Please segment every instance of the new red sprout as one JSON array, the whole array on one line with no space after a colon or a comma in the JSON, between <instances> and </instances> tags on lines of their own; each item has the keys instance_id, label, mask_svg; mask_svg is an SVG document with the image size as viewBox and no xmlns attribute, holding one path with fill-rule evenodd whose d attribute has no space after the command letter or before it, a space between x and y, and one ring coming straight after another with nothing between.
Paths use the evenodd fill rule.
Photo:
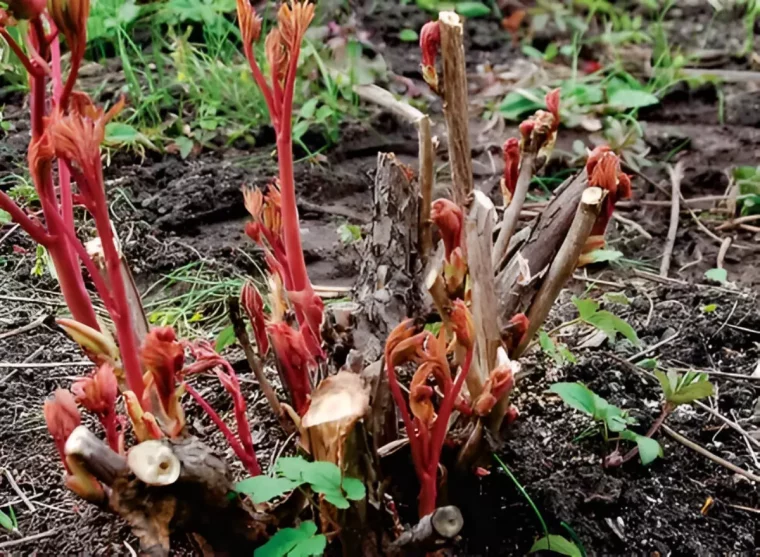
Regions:
<instances>
[{"instance_id":1,"label":"new red sprout","mask_svg":"<svg viewBox=\"0 0 760 557\"><path fill-rule=\"evenodd\" d=\"M464 218L462 210L457 204L450 200L442 198L434 201L431 208L431 219L439 230L444 246L446 259L448 259L453 251L457 248L461 247L462 240L463 220Z\"/></svg>"},{"instance_id":2,"label":"new red sprout","mask_svg":"<svg viewBox=\"0 0 760 557\"><path fill-rule=\"evenodd\" d=\"M267 329L276 358L282 369L283 381L292 398L293 405L298 414L302 417L308 408L309 398L311 387L310 371L316 364L306 345L304 338L300 331L296 331L285 322L276 322L269 325Z\"/></svg>"},{"instance_id":3,"label":"new red sprout","mask_svg":"<svg viewBox=\"0 0 760 557\"><path fill-rule=\"evenodd\" d=\"M237 0L238 21L243 39L243 48L255 81L262 92L275 130L281 191L281 207L284 249L286 253L290 278L284 277L289 292L299 293L304 305L296 306L297 319L313 356L323 358L324 354L321 348L321 327L323 308L315 303L316 296L307 273L301 242L299 222L295 193L292 144L292 120L294 88L301 43L306 30L314 16L314 3L293 1L291 5L282 4L278 12L278 26L270 31L265 44L265 50L271 71L269 85L259 67L253 52L253 42L259 38L262 23L248 0Z\"/></svg>"},{"instance_id":4,"label":"new red sprout","mask_svg":"<svg viewBox=\"0 0 760 557\"><path fill-rule=\"evenodd\" d=\"M423 26L420 33L420 46L422 54L421 61L421 72L424 79L434 92L438 92L438 78L436 68L436 59L438 55L440 47L440 27L438 21L430 21Z\"/></svg>"},{"instance_id":5,"label":"new red sprout","mask_svg":"<svg viewBox=\"0 0 760 557\"><path fill-rule=\"evenodd\" d=\"M505 165L503 178L501 182L501 189L504 200L504 207L508 206L514 194L518 179L520 158L520 144L518 138L508 138L504 144L503 151L504 165Z\"/></svg>"},{"instance_id":6,"label":"new red sprout","mask_svg":"<svg viewBox=\"0 0 760 557\"><path fill-rule=\"evenodd\" d=\"M77 403L96 415L106 431L106 441L113 451L119 452L120 443L117 425L117 417L115 405L118 392L118 386L113 367L108 363L100 365L95 372L89 376L80 378L73 383L71 390Z\"/></svg>"},{"instance_id":7,"label":"new red sprout","mask_svg":"<svg viewBox=\"0 0 760 557\"><path fill-rule=\"evenodd\" d=\"M74 398L68 390L60 388L55 391L52 398L45 401L43 411L48 430L53 438L56 448L62 461L68 472L70 472L66 459L64 449L66 441L76 427L80 425L81 421L81 417Z\"/></svg>"},{"instance_id":8,"label":"new red sprout","mask_svg":"<svg viewBox=\"0 0 760 557\"><path fill-rule=\"evenodd\" d=\"M182 346L177 340L174 331L171 327L158 327L151 330L144 340L140 355L146 371L145 390L142 401L143 408L150 410L168 436L175 437L181 433L185 423L184 413L179 401L179 394L177 390L177 377L181 374L184 363L184 350Z\"/></svg>"},{"instance_id":9,"label":"new red sprout","mask_svg":"<svg viewBox=\"0 0 760 557\"><path fill-rule=\"evenodd\" d=\"M269 342L266 329L266 319L264 309L264 302L260 293L252 283L246 282L243 286L241 292L241 304L249 318L257 345L259 354L262 358L269 352Z\"/></svg>"},{"instance_id":10,"label":"new red sprout","mask_svg":"<svg viewBox=\"0 0 760 557\"><path fill-rule=\"evenodd\" d=\"M385 351L386 369L392 394L401 414L409 439L412 457L420 485L419 505L418 510L420 516L426 516L435 510L437 491L437 472L451 414L458 401L461 390L471 365L474 345L474 328L469 311L462 300L454 300L450 316L457 343L468 351L456 379L452 381L448 362L445 356L445 344L443 333L438 339L427 331L420 332L412 320L404 321L392 331L387 340ZM412 381L409 403L404 398L395 371L396 366L409 361L417 363L418 369ZM436 413L432 400L435 391L425 382L432 376L443 396Z\"/></svg>"},{"instance_id":11,"label":"new red sprout","mask_svg":"<svg viewBox=\"0 0 760 557\"><path fill-rule=\"evenodd\" d=\"M519 369L519 363L510 361L505 350L499 346L497 353L497 367L490 372L489 376L484 385L483 390L473 405L473 409L476 414L480 416L485 416L489 414L496 403L504 396L510 393L514 385L514 375Z\"/></svg>"}]
</instances>

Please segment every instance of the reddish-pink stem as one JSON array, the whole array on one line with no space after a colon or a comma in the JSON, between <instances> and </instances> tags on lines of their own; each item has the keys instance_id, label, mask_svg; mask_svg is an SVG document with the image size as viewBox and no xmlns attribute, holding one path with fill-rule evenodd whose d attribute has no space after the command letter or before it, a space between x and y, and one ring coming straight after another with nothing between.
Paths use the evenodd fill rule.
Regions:
<instances>
[{"instance_id":1,"label":"reddish-pink stem","mask_svg":"<svg viewBox=\"0 0 760 557\"><path fill-rule=\"evenodd\" d=\"M391 360L390 354L386 354L386 367L390 389L395 401L397 407L401 414L404 425L406 429L411 451L413 463L420 482L425 472L425 464L417 435L407 407L407 403L401 391L395 372L395 367Z\"/></svg>"},{"instance_id":2,"label":"reddish-pink stem","mask_svg":"<svg viewBox=\"0 0 760 557\"><path fill-rule=\"evenodd\" d=\"M0 208L9 213L13 221L20 225L23 230L27 232L34 241L48 248L57 239L48 234L42 226L34 221L4 192L0 189Z\"/></svg>"},{"instance_id":3,"label":"reddish-pink stem","mask_svg":"<svg viewBox=\"0 0 760 557\"><path fill-rule=\"evenodd\" d=\"M232 392L230 393L233 398L238 435L245 451L249 457L254 468L259 471L255 475L261 474L261 470L256 455L246 411L247 409L245 400L240 390L240 385L238 379L234 370L227 360L220 358L220 363L226 370L229 377Z\"/></svg>"},{"instance_id":4,"label":"reddish-pink stem","mask_svg":"<svg viewBox=\"0 0 760 557\"><path fill-rule=\"evenodd\" d=\"M71 175L68 165L63 160L58 160L59 189L59 193L61 213L64 223L68 226L74 227L73 208L73 199L71 189ZM61 66L60 44L57 35L51 39L51 63L53 86L53 98L55 106L61 106L61 101L64 89L63 88ZM72 67L69 76L75 78L79 68L79 64L72 63Z\"/></svg>"},{"instance_id":5,"label":"reddish-pink stem","mask_svg":"<svg viewBox=\"0 0 760 557\"><path fill-rule=\"evenodd\" d=\"M238 440L226 424L202 396L198 393L188 384L183 383L185 390L190 394L222 432L233 450L252 476L256 476L261 474L260 468L255 460L251 460Z\"/></svg>"},{"instance_id":6,"label":"reddish-pink stem","mask_svg":"<svg viewBox=\"0 0 760 557\"><path fill-rule=\"evenodd\" d=\"M23 50L8 32L5 28L0 26L0 34L22 64L27 72L33 77L43 74L41 68L37 68L32 65L31 62Z\"/></svg>"},{"instance_id":7,"label":"reddish-pink stem","mask_svg":"<svg viewBox=\"0 0 760 557\"><path fill-rule=\"evenodd\" d=\"M119 452L119 446L120 444L117 426L117 417L114 409L113 408L101 416L100 420L106 432L106 439L109 447L116 452Z\"/></svg>"}]
</instances>

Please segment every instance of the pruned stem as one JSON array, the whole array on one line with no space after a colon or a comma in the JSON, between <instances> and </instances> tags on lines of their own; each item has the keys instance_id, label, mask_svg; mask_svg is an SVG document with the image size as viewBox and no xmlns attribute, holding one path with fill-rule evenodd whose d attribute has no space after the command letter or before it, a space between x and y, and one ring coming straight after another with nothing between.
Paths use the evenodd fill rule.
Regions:
<instances>
[{"instance_id":1,"label":"pruned stem","mask_svg":"<svg viewBox=\"0 0 760 557\"><path fill-rule=\"evenodd\" d=\"M473 189L473 177L468 125L468 94L463 39L463 27L460 17L455 12L445 11L439 14L439 23L441 39L441 55L443 66L443 88L444 112L448 134L449 161L451 170L454 193L454 199L458 205L463 206L469 194Z\"/></svg>"},{"instance_id":2,"label":"pruned stem","mask_svg":"<svg viewBox=\"0 0 760 557\"><path fill-rule=\"evenodd\" d=\"M541 287L528 312L529 327L521 342L510 357L517 358L524 352L533 336L543 323L561 290L575 269L585 243L600 212L606 191L597 187L588 187L583 193L574 219L566 237L552 263Z\"/></svg>"},{"instance_id":3,"label":"pruned stem","mask_svg":"<svg viewBox=\"0 0 760 557\"><path fill-rule=\"evenodd\" d=\"M505 256L511 239L517 227L519 221L520 215L533 175L536 155L530 152L525 152L521 159L519 172L514 194L509 205L505 210L501 224L501 228L494 247L492 255L492 263L495 269L501 269L502 260Z\"/></svg>"},{"instance_id":4,"label":"pruned stem","mask_svg":"<svg viewBox=\"0 0 760 557\"><path fill-rule=\"evenodd\" d=\"M418 121L419 159L419 181L421 198L420 205L419 234L419 243L422 260L424 264L432 250L433 243L432 238L431 215L432 193L434 182L434 170L435 152L431 134L430 118L424 116Z\"/></svg>"}]
</instances>

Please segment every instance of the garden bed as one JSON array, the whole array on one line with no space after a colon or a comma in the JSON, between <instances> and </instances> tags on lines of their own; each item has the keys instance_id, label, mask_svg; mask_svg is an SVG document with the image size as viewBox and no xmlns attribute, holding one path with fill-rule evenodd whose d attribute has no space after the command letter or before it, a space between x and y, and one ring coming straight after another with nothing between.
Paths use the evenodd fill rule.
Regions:
<instances>
[{"instance_id":1,"label":"garden bed","mask_svg":"<svg viewBox=\"0 0 760 557\"><path fill-rule=\"evenodd\" d=\"M538 349L522 360L526 375L518 384L514 401L521 414L497 452L537 505L551 533L569 536L562 523L569 525L589 554L655 553L700 554L756 552L760 502L755 484L660 433L665 456L645 468L635 459L614 471L601 468L606 447L599 436L577 440L590 421L546 391L556 381L581 381L610 402L631 410L644 432L659 412L660 387L634 365L653 356L672 366L750 376L760 363L760 250L729 248L723 263L729 281L723 285L708 282L704 273L715 267L721 245L698 225L702 218L712 228L709 202L694 205L695 214L681 213L669 279L656 278L670 217L666 194L671 188L664 163L683 163L682 195L687 199L725 195L730 169L760 162L760 106L746 101L756 82L723 84L720 97L713 85L674 85L658 105L639 112L653 167L641 169L648 179L633 176L633 202L618 213L642 226L651 238L615 220L607 241L624 259L578 271L547 320L546 330L575 318L570 293L625 292L631 304L609 307L635 328L642 346L621 342L580 349L586 329L568 328L561 335L578 360L560 365ZM8 547L15 537L0 531L0 547L23 554L125 554L139 544L123 521L79 500L62 486L60 464L43 422L42 402L55 388L88 371L77 348L53 326L51 316L65 308L50 275L34 276L35 247L22 231L0 228L0 424L0 462L29 500L21 501L5 476L0 477L0 505L12 505L27 541ZM175 154L113 152L106 173L114 220L141 291L151 288L148 303L184 294L212 276L218 284L245 275L259 277L260 256L243 232L247 216L240 191L242 184L264 186L276 172L273 135L264 129L255 148L239 143L191 154L186 160ZM295 166L305 255L312 283L337 290L354 285L362 257L360 243L341 237L341 224L364 226L371 221L374 177L378 152L395 152L403 162L416 160L417 140L415 129L373 106L364 106L367 117L342 123L340 143L313 160L303 159ZM510 478L494 462L488 475L449 484L444 492L462 510L466 524L454 555L524 555L543 530L532 509ZM517 129L488 125L479 109L497 101L488 96L483 65L513 67L524 57L494 19L467 22L467 57L473 90L471 131L476 187L497 199L502 168L499 145ZM377 2L372 10L359 10L359 22L394 73L421 87L418 47L398 40L401 29L420 27L429 17L417 7ZM745 470L760 472L754 451L742 437L705 412L688 406L678 409L666 422L676 431ZM239 371L250 414L257 454L264 468L296 447L277 425L240 352L233 348L228 355ZM710 22L708 9L687 6L667 18L675 32L672 38L684 48L731 49L738 39L726 22ZM714 409L741 424L760 440L759 380L715 376ZM29 133L22 96L5 97L4 121L13 124L0 146L0 176L12 174L25 156ZM399 451L387 464L403 520L414 523L416 506L407 452ZM193 403L186 404L188 429L227 455L238 478L245 474L218 431ZM575 140L591 145L587 132L562 129L551 171L568 169ZM194 383L223 417L231 414L232 404L219 383L201 377ZM736 230L734 243L758 247L758 232ZM174 539L175 554L199 553L191 538ZM443 133L440 102L430 106L436 131ZM730 58L721 67L749 71L749 63ZM188 277L166 282L163 276L189 266ZM215 291L219 301L235 291L232 286ZM391 81L390 87L404 93L405 81ZM21 326L40 322L26 333L14 334ZM448 170L440 173L439 187L446 187ZM631 358L654 344L653 352ZM319 149L319 138L307 147Z\"/></svg>"}]
</instances>

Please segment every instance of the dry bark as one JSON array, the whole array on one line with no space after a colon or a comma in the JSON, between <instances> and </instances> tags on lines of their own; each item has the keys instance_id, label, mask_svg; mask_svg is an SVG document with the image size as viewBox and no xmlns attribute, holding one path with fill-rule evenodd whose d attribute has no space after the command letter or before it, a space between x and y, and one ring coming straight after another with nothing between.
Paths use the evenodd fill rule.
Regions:
<instances>
[{"instance_id":1,"label":"dry bark","mask_svg":"<svg viewBox=\"0 0 760 557\"><path fill-rule=\"evenodd\" d=\"M169 556L170 547L170 533L174 531L191 532L201 537L219 555L252 551L269 538L268 527L272 525L273 518L249 510L238 498L228 499L232 486L225 461L214 455L210 448L194 437L177 440L162 440L159 444L170 449L182 466L178 479L170 485L151 486L136 478L127 465L126 459L114 452L91 432L87 432L85 442L80 442L75 453L68 455L75 457L101 482L110 488L108 507L129 523L139 540L143 554L159 557Z\"/></svg>"},{"instance_id":2,"label":"dry bark","mask_svg":"<svg viewBox=\"0 0 760 557\"><path fill-rule=\"evenodd\" d=\"M452 544L461 530L464 520L459 509L453 506L438 507L434 512L422 518L416 525L402 533L392 545L391 549L402 550L402 554L406 556L429 554Z\"/></svg>"},{"instance_id":3,"label":"dry bark","mask_svg":"<svg viewBox=\"0 0 760 557\"><path fill-rule=\"evenodd\" d=\"M354 335L357 349L364 353L367 361L377 360L382 353L385 339L392 328L409 315L414 315L423 306L419 278L420 267L417 248L419 211L417 194L411 179L412 173L398 161L393 154L379 153L375 185L372 229L367 241L359 278L355 291L355 298L363 308Z\"/></svg>"}]
</instances>

